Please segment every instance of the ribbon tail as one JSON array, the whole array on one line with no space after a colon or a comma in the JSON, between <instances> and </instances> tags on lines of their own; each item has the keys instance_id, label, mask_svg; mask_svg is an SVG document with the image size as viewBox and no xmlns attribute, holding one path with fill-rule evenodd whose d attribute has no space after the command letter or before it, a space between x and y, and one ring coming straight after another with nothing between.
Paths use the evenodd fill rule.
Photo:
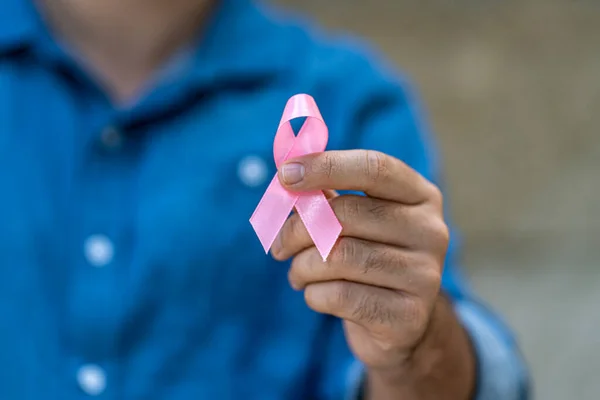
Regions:
<instances>
[{"instance_id":1,"label":"ribbon tail","mask_svg":"<svg viewBox=\"0 0 600 400\"><path fill-rule=\"evenodd\" d=\"M316 247L325 262L342 231L342 227L324 194L320 191L315 192L303 193L298 199L296 203L296 209L304 224Z\"/></svg>"},{"instance_id":2,"label":"ribbon tail","mask_svg":"<svg viewBox=\"0 0 600 400\"><path fill-rule=\"evenodd\" d=\"M250 222L262 245L267 254L280 230L287 219L298 199L298 195L292 194L283 188L279 181L277 175L275 175L250 219Z\"/></svg>"}]
</instances>

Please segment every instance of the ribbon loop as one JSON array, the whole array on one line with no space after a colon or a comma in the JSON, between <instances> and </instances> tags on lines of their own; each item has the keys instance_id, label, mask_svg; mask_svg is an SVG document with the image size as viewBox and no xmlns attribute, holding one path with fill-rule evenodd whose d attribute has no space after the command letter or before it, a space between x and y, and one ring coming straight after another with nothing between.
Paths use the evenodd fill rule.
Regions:
<instances>
[{"instance_id":1,"label":"ribbon loop","mask_svg":"<svg viewBox=\"0 0 600 400\"><path fill-rule=\"evenodd\" d=\"M296 95L289 99L286 105L277 131L275 137L273 149L275 161L278 168L284 160L307 154L324 151L328 141L328 129L313 98L308 95ZM306 120L302 126L297 136L294 133L290 123L293 119L306 117Z\"/></svg>"},{"instance_id":2,"label":"ribbon loop","mask_svg":"<svg viewBox=\"0 0 600 400\"><path fill-rule=\"evenodd\" d=\"M287 191L280 183L277 174L271 182L250 219L252 225L265 251L267 253L279 232L295 205L297 211L314 243L324 260L326 259L340 234L342 227L322 191L318 191L303 193L295 193ZM304 94L298 94L289 99L286 105L274 140L273 153L277 169L286 160L308 154L325 151L328 140L328 129L314 100L311 96ZM293 132L290 121L302 117L307 117L297 136Z\"/></svg>"}]
</instances>

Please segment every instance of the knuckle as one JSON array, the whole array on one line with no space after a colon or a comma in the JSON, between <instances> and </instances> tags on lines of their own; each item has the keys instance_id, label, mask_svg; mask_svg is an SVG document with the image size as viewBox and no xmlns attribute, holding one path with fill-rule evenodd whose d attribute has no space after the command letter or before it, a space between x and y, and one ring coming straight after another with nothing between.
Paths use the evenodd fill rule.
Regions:
<instances>
[{"instance_id":1,"label":"knuckle","mask_svg":"<svg viewBox=\"0 0 600 400\"><path fill-rule=\"evenodd\" d=\"M356 300L356 303L352 312L352 317L368 324L373 324L386 325L390 324L393 319L393 316L391 311L387 304L379 297L375 295L367 295L365 294Z\"/></svg>"},{"instance_id":2,"label":"knuckle","mask_svg":"<svg viewBox=\"0 0 600 400\"><path fill-rule=\"evenodd\" d=\"M450 238L450 234L449 229L447 225L442 218L435 218L430 221L430 233L431 239L435 249L441 252L446 253Z\"/></svg>"},{"instance_id":3,"label":"knuckle","mask_svg":"<svg viewBox=\"0 0 600 400\"><path fill-rule=\"evenodd\" d=\"M365 153L364 172L366 177L370 184L375 184L385 180L388 174L388 170L387 159L386 155L378 151L370 150L366 150Z\"/></svg>"},{"instance_id":4,"label":"knuckle","mask_svg":"<svg viewBox=\"0 0 600 400\"><path fill-rule=\"evenodd\" d=\"M375 199L370 199L370 204L368 208L369 214L373 220L378 221L386 221L390 219L394 213L393 209L390 205Z\"/></svg>"},{"instance_id":5,"label":"knuckle","mask_svg":"<svg viewBox=\"0 0 600 400\"><path fill-rule=\"evenodd\" d=\"M419 219L418 228L415 233L416 237L423 248L435 251L436 253L445 255L450 239L450 231L442 216L426 207L422 207L416 214L415 217Z\"/></svg>"},{"instance_id":6,"label":"knuckle","mask_svg":"<svg viewBox=\"0 0 600 400\"><path fill-rule=\"evenodd\" d=\"M370 272L386 270L389 266L390 262L389 261L391 258L389 254L389 250L382 248L372 248L366 251L366 256L364 257L364 261L360 263L360 270L362 274L366 274Z\"/></svg>"},{"instance_id":7,"label":"knuckle","mask_svg":"<svg viewBox=\"0 0 600 400\"><path fill-rule=\"evenodd\" d=\"M332 205L334 211L342 223L349 223L356 222L362 219L367 219L377 222L388 221L395 217L395 206L377 199L370 198L365 196L347 195L342 195L333 200Z\"/></svg>"},{"instance_id":8,"label":"knuckle","mask_svg":"<svg viewBox=\"0 0 600 400\"><path fill-rule=\"evenodd\" d=\"M407 223L407 222L411 217L411 207L400 204L396 204L388 210L389 216L391 220L403 225Z\"/></svg>"},{"instance_id":9,"label":"knuckle","mask_svg":"<svg viewBox=\"0 0 600 400\"><path fill-rule=\"evenodd\" d=\"M450 239L450 231L448 226L446 223L442 223L438 233L440 240L441 245L444 252L444 256L447 251L449 245Z\"/></svg>"},{"instance_id":10,"label":"knuckle","mask_svg":"<svg viewBox=\"0 0 600 400\"><path fill-rule=\"evenodd\" d=\"M442 269L434 265L428 268L422 269L421 273L423 276L423 280L425 284L425 287L429 288L433 292L437 293L441 285L442 279Z\"/></svg>"},{"instance_id":11,"label":"knuckle","mask_svg":"<svg viewBox=\"0 0 600 400\"><path fill-rule=\"evenodd\" d=\"M338 265L347 265L354 264L358 258L360 254L360 249L355 240L351 238L347 237L341 237L338 242L334 248L331 255L331 263Z\"/></svg>"},{"instance_id":12,"label":"knuckle","mask_svg":"<svg viewBox=\"0 0 600 400\"><path fill-rule=\"evenodd\" d=\"M429 198L431 203L435 205L441 209L443 208L444 197L442 192L438 186L430 182L428 184L428 193L429 191L428 198Z\"/></svg>"},{"instance_id":13,"label":"knuckle","mask_svg":"<svg viewBox=\"0 0 600 400\"><path fill-rule=\"evenodd\" d=\"M314 172L323 175L329 180L335 174L337 167L337 158L333 153L329 152L323 152L319 158L319 162L315 163L315 168Z\"/></svg>"},{"instance_id":14,"label":"knuckle","mask_svg":"<svg viewBox=\"0 0 600 400\"><path fill-rule=\"evenodd\" d=\"M357 218L360 213L360 205L358 199L354 196L345 195L347 196L339 196L333 200L332 205L334 211L342 223L348 223L357 219Z\"/></svg>"},{"instance_id":15,"label":"knuckle","mask_svg":"<svg viewBox=\"0 0 600 400\"><path fill-rule=\"evenodd\" d=\"M413 325L420 326L422 322L425 318L426 313L423 307L417 299L406 295L404 295L402 307L399 307L398 314L398 318L401 322L409 325Z\"/></svg>"},{"instance_id":16,"label":"knuckle","mask_svg":"<svg viewBox=\"0 0 600 400\"><path fill-rule=\"evenodd\" d=\"M390 270L395 276L405 276L409 273L409 284L410 282L410 271L415 269L414 266L418 267L418 260L410 253L403 251L394 251L392 255L392 250L386 250L386 252L389 252L389 255L386 254L385 258L390 260L389 263L391 265Z\"/></svg>"},{"instance_id":17,"label":"knuckle","mask_svg":"<svg viewBox=\"0 0 600 400\"><path fill-rule=\"evenodd\" d=\"M341 281L332 282L333 287L332 288L331 293L327 298L327 307L336 310L340 310L346 308L353 296L354 291L351 284L349 282Z\"/></svg>"}]
</instances>

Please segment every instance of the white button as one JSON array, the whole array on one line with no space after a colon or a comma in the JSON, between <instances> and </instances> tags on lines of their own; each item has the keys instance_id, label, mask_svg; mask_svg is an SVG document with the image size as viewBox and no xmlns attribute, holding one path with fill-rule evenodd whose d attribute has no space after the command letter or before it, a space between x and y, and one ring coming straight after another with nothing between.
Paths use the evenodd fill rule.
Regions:
<instances>
[{"instance_id":1,"label":"white button","mask_svg":"<svg viewBox=\"0 0 600 400\"><path fill-rule=\"evenodd\" d=\"M106 386L106 377L105 373L102 368L96 365L92 364L82 366L77 373L77 380L80 387L83 391L89 395L94 396L100 395L105 390Z\"/></svg>"},{"instance_id":2,"label":"white button","mask_svg":"<svg viewBox=\"0 0 600 400\"><path fill-rule=\"evenodd\" d=\"M267 178L268 169L263 159L259 157L255 156L247 156L241 160L238 166L238 174L241 181L246 185L252 187L258 186L265 182Z\"/></svg>"},{"instance_id":3,"label":"white button","mask_svg":"<svg viewBox=\"0 0 600 400\"><path fill-rule=\"evenodd\" d=\"M97 267L102 267L111 262L114 255L113 243L105 235L97 234L91 236L86 239L84 246L85 257L90 264Z\"/></svg>"},{"instance_id":4,"label":"white button","mask_svg":"<svg viewBox=\"0 0 600 400\"><path fill-rule=\"evenodd\" d=\"M122 142L122 136L120 132L116 127L112 126L108 126L102 131L101 136L101 141L105 147L113 149L119 147Z\"/></svg>"}]
</instances>

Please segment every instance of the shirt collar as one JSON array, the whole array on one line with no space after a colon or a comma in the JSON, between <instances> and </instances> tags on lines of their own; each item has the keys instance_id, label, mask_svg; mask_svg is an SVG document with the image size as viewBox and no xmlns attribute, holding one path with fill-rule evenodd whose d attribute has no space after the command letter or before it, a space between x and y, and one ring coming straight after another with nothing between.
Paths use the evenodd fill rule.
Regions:
<instances>
[{"instance_id":1,"label":"shirt collar","mask_svg":"<svg viewBox=\"0 0 600 400\"><path fill-rule=\"evenodd\" d=\"M219 81L241 78L245 79L279 72L289 66L292 54L276 22L267 16L268 11L252 0L220 0L193 56L193 73L199 84L215 83ZM33 45L44 30L40 28L40 19L32 0L3 0L3 10L0 14L0 55L5 52Z\"/></svg>"}]
</instances>

